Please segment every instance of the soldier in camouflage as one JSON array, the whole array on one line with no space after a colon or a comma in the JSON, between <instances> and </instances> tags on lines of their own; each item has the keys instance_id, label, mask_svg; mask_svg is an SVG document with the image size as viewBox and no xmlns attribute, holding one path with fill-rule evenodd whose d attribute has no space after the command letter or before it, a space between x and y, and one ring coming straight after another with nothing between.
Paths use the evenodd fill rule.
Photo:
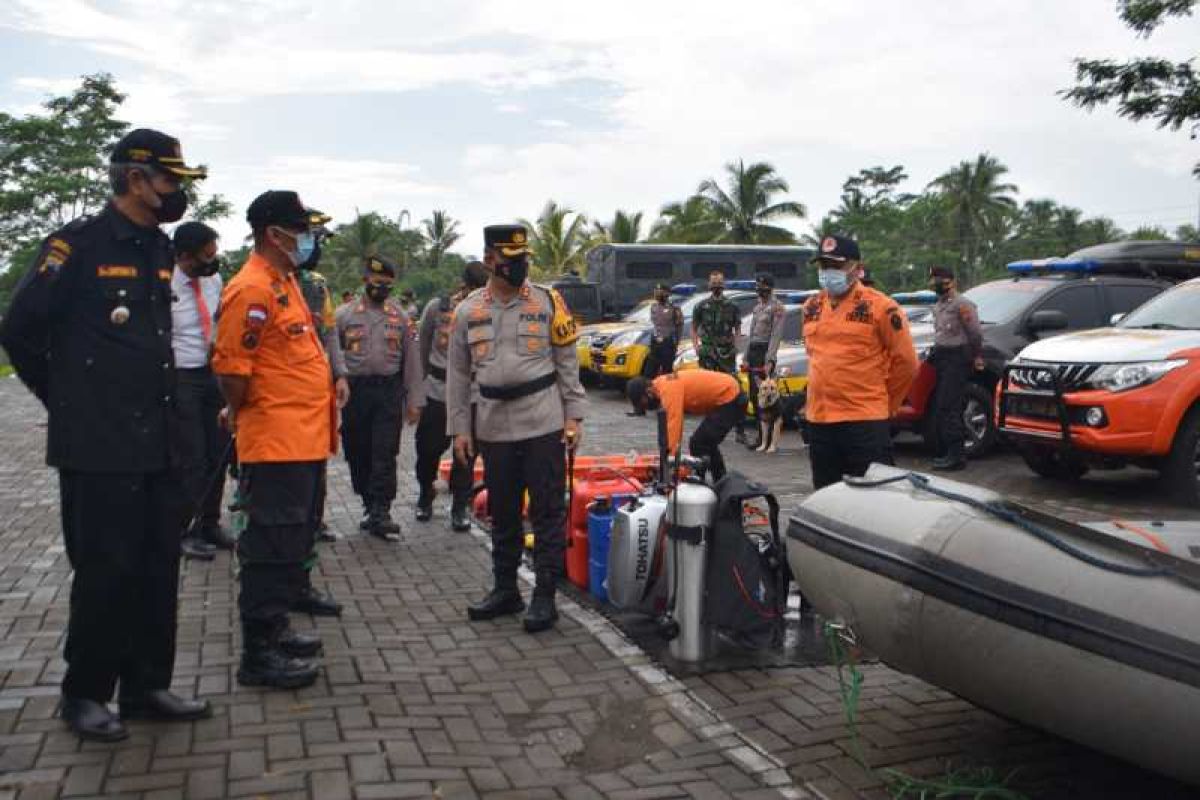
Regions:
<instances>
[{"instance_id":1,"label":"soldier in camouflage","mask_svg":"<svg viewBox=\"0 0 1200 800\"><path fill-rule=\"evenodd\" d=\"M693 311L692 330L692 342L698 356L700 368L732 374L736 373L736 339L740 318L736 305L724 297L724 274L715 270L709 277L710 297L699 303Z\"/></svg>"}]
</instances>

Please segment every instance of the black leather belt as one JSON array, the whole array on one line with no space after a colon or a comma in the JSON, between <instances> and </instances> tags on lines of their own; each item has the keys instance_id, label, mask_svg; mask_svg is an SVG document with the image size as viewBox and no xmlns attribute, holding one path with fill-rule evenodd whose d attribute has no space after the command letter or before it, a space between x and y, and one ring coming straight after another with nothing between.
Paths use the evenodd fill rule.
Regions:
<instances>
[{"instance_id":1,"label":"black leather belt","mask_svg":"<svg viewBox=\"0 0 1200 800\"><path fill-rule=\"evenodd\" d=\"M429 368L429 374L434 378L445 383L447 376L445 369L441 367L430 365Z\"/></svg>"},{"instance_id":2,"label":"black leather belt","mask_svg":"<svg viewBox=\"0 0 1200 800\"><path fill-rule=\"evenodd\" d=\"M351 375L347 378L351 384L368 385L387 385L396 382L400 377L399 372L394 374L385 376L375 375Z\"/></svg>"},{"instance_id":3,"label":"black leather belt","mask_svg":"<svg viewBox=\"0 0 1200 800\"><path fill-rule=\"evenodd\" d=\"M535 394L553 385L557 379L557 372L551 372L524 383L507 386L493 386L479 385L480 394L484 399L506 401L518 399Z\"/></svg>"}]
</instances>

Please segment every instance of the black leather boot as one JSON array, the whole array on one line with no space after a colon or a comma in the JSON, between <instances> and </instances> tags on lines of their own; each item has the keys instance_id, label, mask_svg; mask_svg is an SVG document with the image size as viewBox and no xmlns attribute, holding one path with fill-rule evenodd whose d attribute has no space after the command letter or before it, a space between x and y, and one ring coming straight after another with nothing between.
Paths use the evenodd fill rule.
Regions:
<instances>
[{"instance_id":1,"label":"black leather boot","mask_svg":"<svg viewBox=\"0 0 1200 800\"><path fill-rule=\"evenodd\" d=\"M371 509L370 504L366 498L363 498L363 515L359 525L360 531L366 532L370 529Z\"/></svg>"},{"instance_id":2,"label":"black leather boot","mask_svg":"<svg viewBox=\"0 0 1200 800\"><path fill-rule=\"evenodd\" d=\"M134 696L122 696L119 701L120 715L123 720L187 721L207 718L212 716L212 709L209 701L182 698L167 690L157 690Z\"/></svg>"},{"instance_id":3,"label":"black leather boot","mask_svg":"<svg viewBox=\"0 0 1200 800\"><path fill-rule=\"evenodd\" d=\"M340 616L342 612L342 605L331 596L318 591L310 585L291 603L290 610L299 613L307 613L313 616Z\"/></svg>"},{"instance_id":4,"label":"black leather boot","mask_svg":"<svg viewBox=\"0 0 1200 800\"><path fill-rule=\"evenodd\" d=\"M321 639L317 636L299 633L287 626L277 639L278 648L287 656L301 659L315 657L321 652L323 647Z\"/></svg>"},{"instance_id":5,"label":"black leather boot","mask_svg":"<svg viewBox=\"0 0 1200 800\"><path fill-rule=\"evenodd\" d=\"M379 505L372 510L368 532L372 536L391 542L396 542L400 540L400 526L391 517L390 512L387 506Z\"/></svg>"},{"instance_id":6,"label":"black leather boot","mask_svg":"<svg viewBox=\"0 0 1200 800\"><path fill-rule=\"evenodd\" d=\"M503 588L494 588L486 597L468 607L468 618L472 621L480 621L494 619L501 616L516 614L524 610L525 606L518 589L514 586Z\"/></svg>"},{"instance_id":7,"label":"black leather boot","mask_svg":"<svg viewBox=\"0 0 1200 800\"><path fill-rule=\"evenodd\" d=\"M83 740L105 742L114 742L126 739L130 734L119 718L110 711L106 704L87 699L63 697L61 708L61 717L76 735Z\"/></svg>"},{"instance_id":8,"label":"black leather boot","mask_svg":"<svg viewBox=\"0 0 1200 800\"><path fill-rule=\"evenodd\" d=\"M245 686L260 686L282 689L303 688L314 683L318 675L318 669L308 662L290 658L277 648L275 635L254 625L244 625L244 648L237 676L238 684Z\"/></svg>"},{"instance_id":9,"label":"black leather boot","mask_svg":"<svg viewBox=\"0 0 1200 800\"><path fill-rule=\"evenodd\" d=\"M454 532L466 532L471 529L471 525L467 509L467 503L454 501L452 504L451 513L451 527Z\"/></svg>"},{"instance_id":10,"label":"black leather boot","mask_svg":"<svg viewBox=\"0 0 1200 800\"><path fill-rule=\"evenodd\" d=\"M433 508L433 503L437 493L431 488L422 487L417 502L415 516L416 520L420 522L427 522L432 518Z\"/></svg>"},{"instance_id":11,"label":"black leather boot","mask_svg":"<svg viewBox=\"0 0 1200 800\"><path fill-rule=\"evenodd\" d=\"M525 632L534 633L547 630L553 627L558 618L553 592L539 592L535 590L529 610L523 621Z\"/></svg>"}]
</instances>

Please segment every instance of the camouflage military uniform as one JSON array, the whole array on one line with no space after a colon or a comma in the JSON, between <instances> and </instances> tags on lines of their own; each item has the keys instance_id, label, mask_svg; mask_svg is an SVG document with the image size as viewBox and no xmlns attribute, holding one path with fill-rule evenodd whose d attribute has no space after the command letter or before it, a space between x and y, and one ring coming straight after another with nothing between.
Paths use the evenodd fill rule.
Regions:
<instances>
[{"instance_id":1,"label":"camouflage military uniform","mask_svg":"<svg viewBox=\"0 0 1200 800\"><path fill-rule=\"evenodd\" d=\"M736 339L740 318L736 305L723 296L719 298L711 296L698 304L693 312L693 329L699 341L698 356L700 368L732 374L736 373Z\"/></svg>"}]
</instances>

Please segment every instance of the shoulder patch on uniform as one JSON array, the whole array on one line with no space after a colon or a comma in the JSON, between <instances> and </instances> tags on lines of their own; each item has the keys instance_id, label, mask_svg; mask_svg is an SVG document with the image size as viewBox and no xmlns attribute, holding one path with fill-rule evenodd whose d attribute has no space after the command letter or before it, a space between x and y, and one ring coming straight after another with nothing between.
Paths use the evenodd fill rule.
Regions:
<instances>
[{"instance_id":1,"label":"shoulder patch on uniform","mask_svg":"<svg viewBox=\"0 0 1200 800\"><path fill-rule=\"evenodd\" d=\"M565 301L557 291L552 288L548 290L553 305L553 317L551 323L551 342L556 347L574 344L578 338L577 324Z\"/></svg>"}]
</instances>

